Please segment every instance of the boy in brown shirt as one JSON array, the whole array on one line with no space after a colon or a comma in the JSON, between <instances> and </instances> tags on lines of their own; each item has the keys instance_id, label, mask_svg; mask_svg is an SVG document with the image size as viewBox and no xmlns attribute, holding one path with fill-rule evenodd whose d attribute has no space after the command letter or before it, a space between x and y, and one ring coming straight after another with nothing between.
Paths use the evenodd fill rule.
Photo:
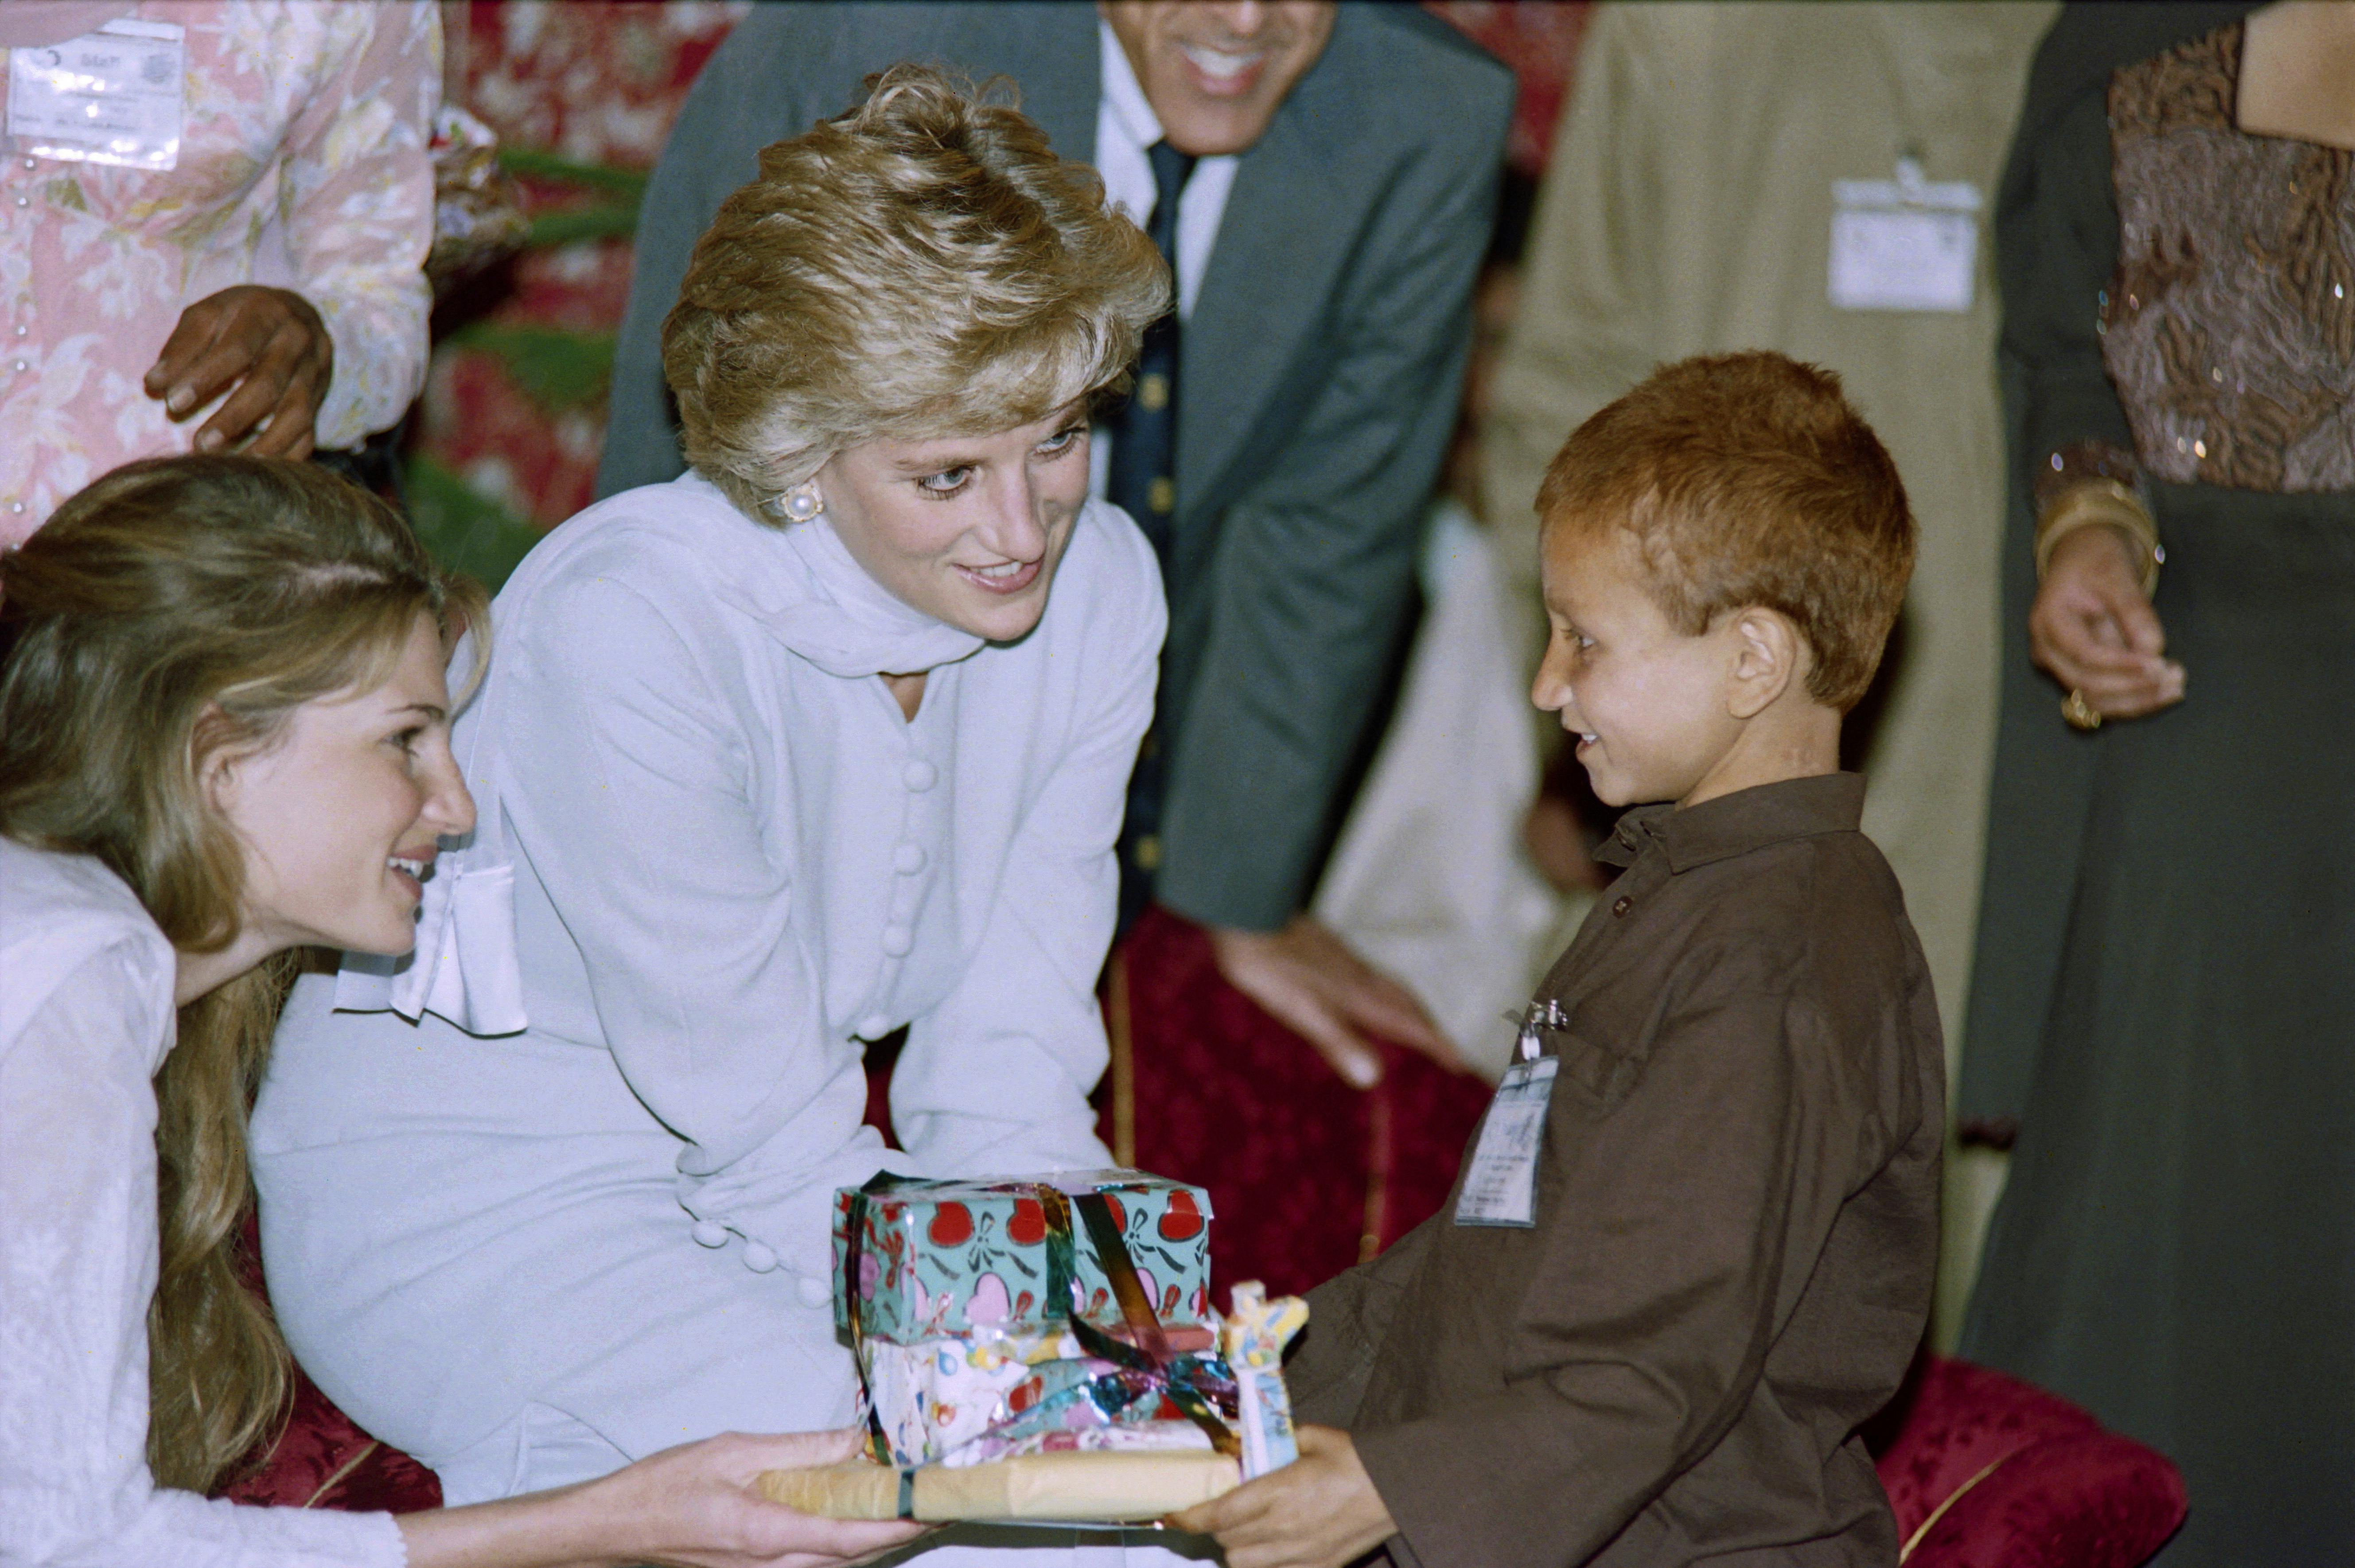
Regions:
<instances>
[{"instance_id":1,"label":"boy in brown shirt","mask_svg":"<svg viewBox=\"0 0 2355 1568\"><path fill-rule=\"evenodd\" d=\"M1870 681L1911 571L1914 528L1893 463L1827 374L1770 353L1690 359L1664 368L1578 429L1552 464L1540 499L1550 644L1532 697L1561 718L1603 801L1631 805L1601 857L1625 867L1536 994L1517 1061L1474 1142L1450 1206L1376 1260L1318 1287L1292 1386L1304 1429L1301 1460L1178 1519L1220 1538L1231 1568L1333 1568L1381 1545L1401 1566L1894 1563L1894 1520L1856 1429L1894 1393L1925 1326L1935 1256L1945 1071L1930 980L1892 874L1859 827L1863 781L1837 770L1840 722Z\"/></svg>"}]
</instances>

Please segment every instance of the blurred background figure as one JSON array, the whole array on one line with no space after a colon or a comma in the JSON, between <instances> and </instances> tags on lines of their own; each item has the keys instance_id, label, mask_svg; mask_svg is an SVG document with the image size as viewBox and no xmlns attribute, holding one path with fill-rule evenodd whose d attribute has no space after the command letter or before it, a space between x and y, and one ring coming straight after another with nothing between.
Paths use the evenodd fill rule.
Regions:
<instances>
[{"instance_id":1,"label":"blurred background figure","mask_svg":"<svg viewBox=\"0 0 2355 1568\"><path fill-rule=\"evenodd\" d=\"M428 148L441 90L439 10L419 0L361 5L283 0L14 0L0 10L8 150L0 168L0 548L27 537L64 497L123 461L193 449L294 456L355 447L399 421L424 379L430 293L422 269L434 234L434 185Z\"/></svg>"},{"instance_id":2,"label":"blurred background figure","mask_svg":"<svg viewBox=\"0 0 2355 1568\"><path fill-rule=\"evenodd\" d=\"M1922 530L1913 584L1880 677L1851 726L1870 785L1863 826L1896 869L1932 967L1951 1052L1962 1035L1996 696L2001 436L1992 353L1998 315L1984 210L2010 138L2030 54L2054 12L2049 5L1629 5L1596 6L1540 202L1520 308L1498 368L1483 478L1529 667L1542 646L1532 501L1544 466L1575 425L1668 358L1738 348L1773 348L1834 370L1896 458ZM1950 1339L1986 1203L1958 1168L1938 1321ZM1530 835L1558 883L1573 886L1589 874L1563 789L1541 805Z\"/></svg>"},{"instance_id":3,"label":"blurred background figure","mask_svg":"<svg viewBox=\"0 0 2355 1568\"><path fill-rule=\"evenodd\" d=\"M2200 1565L2340 1562L2355 1536L2355 1286L2345 1261L2355 1218L2355 6L2223 5L2071 6L2042 48L1996 218L2006 304L2001 362L2012 424L2004 701L1962 1113L2017 1125L2017 1152L1963 1338L1964 1353L2044 1384L2177 1460L2190 1487L2190 1518L2160 1562Z\"/></svg>"}]
</instances>

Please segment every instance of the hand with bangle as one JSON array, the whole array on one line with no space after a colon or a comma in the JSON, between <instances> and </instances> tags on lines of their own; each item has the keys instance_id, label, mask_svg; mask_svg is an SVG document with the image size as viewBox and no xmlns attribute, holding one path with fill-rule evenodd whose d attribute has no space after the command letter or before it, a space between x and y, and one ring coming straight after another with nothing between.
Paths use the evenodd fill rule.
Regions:
<instances>
[{"instance_id":1,"label":"hand with bangle","mask_svg":"<svg viewBox=\"0 0 2355 1568\"><path fill-rule=\"evenodd\" d=\"M2069 693L2061 707L2063 720L2079 730L2097 730L2105 720L2141 717L2182 699L2187 677L2181 664L2163 657L2164 632L2150 600L2164 553L2131 456L2109 446L2087 443L2053 453L2037 476L2038 523L2034 549L2041 586L2029 617L2032 656Z\"/></svg>"}]
</instances>

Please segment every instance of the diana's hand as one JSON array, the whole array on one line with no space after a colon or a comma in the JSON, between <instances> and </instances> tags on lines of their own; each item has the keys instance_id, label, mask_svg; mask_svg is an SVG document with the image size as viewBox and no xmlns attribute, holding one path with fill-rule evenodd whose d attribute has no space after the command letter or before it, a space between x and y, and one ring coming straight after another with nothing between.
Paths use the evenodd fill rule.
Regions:
<instances>
[{"instance_id":1,"label":"diana's hand","mask_svg":"<svg viewBox=\"0 0 2355 1568\"><path fill-rule=\"evenodd\" d=\"M2133 549L2123 535L2107 526L2082 527L2057 541L2029 619L2033 659L2064 688L2082 692L2087 703L2105 719L2138 718L2181 700L2186 688L2184 666L2163 657L2164 635L2160 622L2140 585Z\"/></svg>"}]
</instances>

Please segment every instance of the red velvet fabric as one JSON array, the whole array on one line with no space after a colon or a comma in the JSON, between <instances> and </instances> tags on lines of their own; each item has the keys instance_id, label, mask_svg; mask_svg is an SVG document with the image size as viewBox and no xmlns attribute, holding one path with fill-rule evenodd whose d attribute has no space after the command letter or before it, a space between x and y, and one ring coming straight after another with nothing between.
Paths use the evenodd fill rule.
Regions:
<instances>
[{"instance_id":1,"label":"red velvet fabric","mask_svg":"<svg viewBox=\"0 0 2355 1568\"><path fill-rule=\"evenodd\" d=\"M1351 1089L1312 1048L1220 977L1206 932L1156 906L1141 917L1121 949L1126 975L1135 1165L1209 1189L1215 1213L1211 1235L1214 1282L1262 1279L1273 1294L1302 1292L1388 1245L1441 1207L1450 1189L1466 1141L1487 1102L1490 1087L1475 1076L1448 1073L1405 1048L1383 1045L1384 1079L1370 1092ZM1115 1145L1117 1108L1108 1107L1101 1133Z\"/></svg>"},{"instance_id":2,"label":"red velvet fabric","mask_svg":"<svg viewBox=\"0 0 2355 1568\"><path fill-rule=\"evenodd\" d=\"M2158 1551L2186 1517L2187 1499L2181 1477L2163 1455L2103 1428L2088 1413L2064 1400L2000 1372L1956 1360L1925 1356L1891 1411L1876 1423L1879 1474L1890 1496L1901 1541L1912 1542L1905 1568L2135 1568Z\"/></svg>"},{"instance_id":3,"label":"red velvet fabric","mask_svg":"<svg viewBox=\"0 0 2355 1568\"><path fill-rule=\"evenodd\" d=\"M216 1494L243 1504L404 1513L440 1508L443 1499L437 1476L414 1458L369 1436L327 1399L297 1366L293 1371L293 1397L286 1424L264 1458ZM240 1268L249 1287L267 1303L267 1291L261 1263L258 1215L249 1212L243 1229Z\"/></svg>"},{"instance_id":4,"label":"red velvet fabric","mask_svg":"<svg viewBox=\"0 0 2355 1568\"><path fill-rule=\"evenodd\" d=\"M297 1369L294 1397L286 1427L262 1464L227 1488L222 1495L240 1503L357 1511L414 1512L442 1506L442 1491L436 1476L409 1455L373 1440L335 1405Z\"/></svg>"}]
</instances>

